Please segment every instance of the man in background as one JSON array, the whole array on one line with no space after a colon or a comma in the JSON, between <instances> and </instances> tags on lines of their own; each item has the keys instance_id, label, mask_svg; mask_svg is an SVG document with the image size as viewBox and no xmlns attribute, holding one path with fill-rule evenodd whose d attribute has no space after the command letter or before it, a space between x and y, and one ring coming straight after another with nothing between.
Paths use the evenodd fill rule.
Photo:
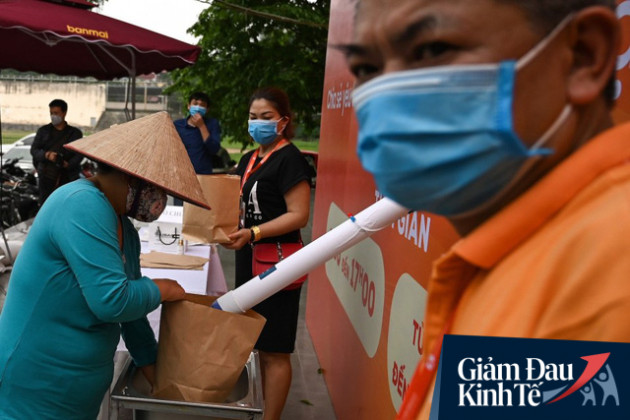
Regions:
<instances>
[{"instance_id":1,"label":"man in background","mask_svg":"<svg viewBox=\"0 0 630 420\"><path fill-rule=\"evenodd\" d=\"M196 174L212 174L213 166L213 157L219 152L221 138L220 127L218 121L208 115L209 99L208 95L202 92L196 92L189 95L188 106L189 115L185 118L179 119L174 122L176 129L185 146Z\"/></svg>"},{"instance_id":2,"label":"man in background","mask_svg":"<svg viewBox=\"0 0 630 420\"><path fill-rule=\"evenodd\" d=\"M79 178L82 156L64 149L64 145L82 137L82 132L78 129L69 125L65 119L68 107L67 103L60 99L54 99L49 105L51 123L45 125L39 128L30 150L38 174L39 194L39 206L43 205L48 196L58 187Z\"/></svg>"}]
</instances>

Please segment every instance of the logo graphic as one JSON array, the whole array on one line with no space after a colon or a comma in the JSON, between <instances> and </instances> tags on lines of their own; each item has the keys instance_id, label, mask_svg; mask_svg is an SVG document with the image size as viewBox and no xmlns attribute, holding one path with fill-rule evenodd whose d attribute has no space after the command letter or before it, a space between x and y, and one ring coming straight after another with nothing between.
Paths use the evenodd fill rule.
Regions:
<instances>
[{"instance_id":1,"label":"logo graphic","mask_svg":"<svg viewBox=\"0 0 630 420\"><path fill-rule=\"evenodd\" d=\"M431 420L463 418L506 419L545 419L556 420L560 418L583 419L627 419L630 390L630 344L622 343L460 336L446 335L436 380L439 391L434 392L433 406L437 403L439 408Z\"/></svg>"},{"instance_id":2,"label":"logo graphic","mask_svg":"<svg viewBox=\"0 0 630 420\"><path fill-rule=\"evenodd\" d=\"M106 39L110 38L107 31L102 31L98 30L79 27L68 25L66 25L68 32L78 34Z\"/></svg>"},{"instance_id":3,"label":"logo graphic","mask_svg":"<svg viewBox=\"0 0 630 420\"><path fill-rule=\"evenodd\" d=\"M467 357L460 360L458 367L459 406L538 406L542 404L552 404L564 399L580 390L584 398L582 405L590 403L594 405L604 405L611 396L614 404L619 405L619 396L610 364L604 366L611 353L603 353L580 357L588 363L577 380L573 381L575 368L574 363L548 363L539 358L528 357L521 363L495 363L493 357L472 359ZM555 385L560 382L564 385L547 390L543 389L547 383ZM597 402L597 394L601 394L601 404Z\"/></svg>"},{"instance_id":4,"label":"logo graphic","mask_svg":"<svg viewBox=\"0 0 630 420\"><path fill-rule=\"evenodd\" d=\"M543 402L554 403L574 393L575 391L580 390L584 398L582 405L590 403L594 406L599 404L597 404L595 389L593 382L598 385L602 392L601 405L605 405L610 396L618 407L619 405L619 398L617 389L610 365L604 365L611 353L604 353L588 356L581 357L588 362L587 366L582 374L571 387L570 387L561 395L555 398L554 396L563 391L566 387L555 390L543 392ZM548 401L552 398L554 398L552 401Z\"/></svg>"}]
</instances>

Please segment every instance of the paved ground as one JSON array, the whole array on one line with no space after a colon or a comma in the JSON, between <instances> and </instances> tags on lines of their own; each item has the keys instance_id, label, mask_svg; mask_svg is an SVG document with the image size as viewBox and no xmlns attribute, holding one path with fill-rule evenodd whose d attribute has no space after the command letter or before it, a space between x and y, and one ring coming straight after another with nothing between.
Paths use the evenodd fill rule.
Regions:
<instances>
[{"instance_id":1,"label":"paved ground","mask_svg":"<svg viewBox=\"0 0 630 420\"><path fill-rule=\"evenodd\" d=\"M308 280L302 288L300 311L295 351L292 355L293 374L292 385L281 420L335 420L335 416L323 376L319 372L320 367L305 321L306 299L308 288ZM234 287L234 253L219 246L219 252L229 290ZM306 244L311 241L312 231L312 214L307 227L302 230L303 239ZM310 208L313 209L313 201Z\"/></svg>"}]
</instances>

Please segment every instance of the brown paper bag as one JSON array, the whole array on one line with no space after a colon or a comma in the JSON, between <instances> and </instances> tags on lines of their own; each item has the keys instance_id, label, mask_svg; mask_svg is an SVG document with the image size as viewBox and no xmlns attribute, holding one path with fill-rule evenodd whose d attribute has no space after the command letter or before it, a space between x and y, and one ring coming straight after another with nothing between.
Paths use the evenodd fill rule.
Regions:
<instances>
[{"instance_id":1,"label":"brown paper bag","mask_svg":"<svg viewBox=\"0 0 630 420\"><path fill-rule=\"evenodd\" d=\"M238 380L251 352L266 321L264 317L250 309L244 314L236 314L210 308L216 297L188 294L185 300L174 302L164 302L162 306L158 351L155 375L154 396L163 399L193 402L224 402Z\"/></svg>"},{"instance_id":2,"label":"brown paper bag","mask_svg":"<svg viewBox=\"0 0 630 420\"><path fill-rule=\"evenodd\" d=\"M185 238L191 241L208 244L213 243L224 243L229 242L227 235L237 230L239 220L240 176L234 175L197 175L203 190L204 196L212 210L207 210L189 203L184 203L183 210L183 226L182 233Z\"/></svg>"}]
</instances>

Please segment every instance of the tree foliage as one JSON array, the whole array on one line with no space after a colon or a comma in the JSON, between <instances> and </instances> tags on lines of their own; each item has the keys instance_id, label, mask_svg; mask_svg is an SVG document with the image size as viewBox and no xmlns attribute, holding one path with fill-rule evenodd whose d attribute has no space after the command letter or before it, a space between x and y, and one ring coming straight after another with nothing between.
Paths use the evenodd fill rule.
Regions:
<instances>
[{"instance_id":1,"label":"tree foliage","mask_svg":"<svg viewBox=\"0 0 630 420\"><path fill-rule=\"evenodd\" d=\"M244 144L250 139L247 133L248 101L252 93L257 87L273 85L283 88L289 95L297 124L306 137L319 127L319 115L321 107L329 9L329 0L227 0L220 2L216 1L200 14L199 20L188 32L200 37L201 54L195 65L172 72L173 86L168 90L181 92L185 104L188 95L194 91L205 91L211 98L210 113L219 119L224 134L232 136ZM281 16L289 19L270 19L266 14ZM309 22L305 25L289 21Z\"/></svg>"}]
</instances>

